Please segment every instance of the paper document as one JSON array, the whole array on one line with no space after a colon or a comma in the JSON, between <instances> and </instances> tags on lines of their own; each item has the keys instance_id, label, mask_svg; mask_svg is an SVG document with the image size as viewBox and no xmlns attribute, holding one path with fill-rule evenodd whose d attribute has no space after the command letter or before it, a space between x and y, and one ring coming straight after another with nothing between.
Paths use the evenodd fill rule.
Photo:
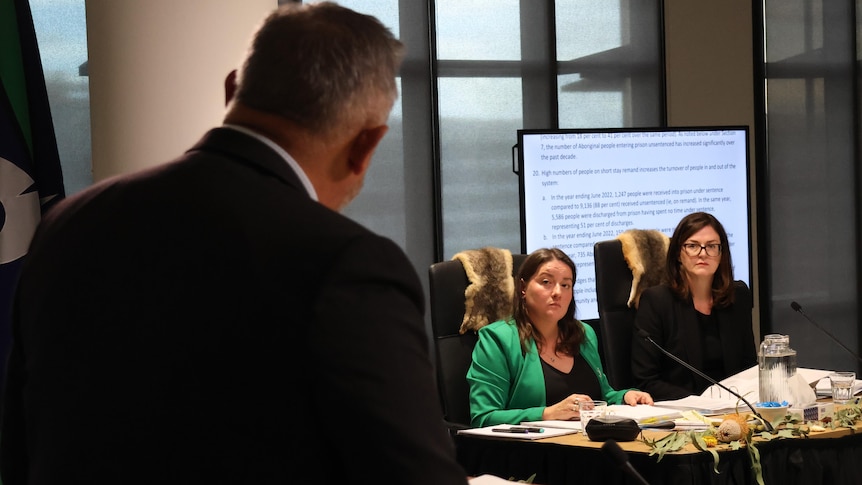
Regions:
<instances>
[{"instance_id":1,"label":"paper document","mask_svg":"<svg viewBox=\"0 0 862 485\"><path fill-rule=\"evenodd\" d=\"M492 475L485 474L475 477L471 478L467 481L471 485L489 485L508 484L510 485L514 482Z\"/></svg>"},{"instance_id":2,"label":"paper document","mask_svg":"<svg viewBox=\"0 0 862 485\"><path fill-rule=\"evenodd\" d=\"M709 428L711 425L707 423L700 421L694 421L682 418L680 419L674 420L675 425L674 429L678 431L697 430L701 430Z\"/></svg>"},{"instance_id":3,"label":"paper document","mask_svg":"<svg viewBox=\"0 0 862 485\"><path fill-rule=\"evenodd\" d=\"M712 385L698 396L693 395L681 399L655 402L657 406L679 409L692 409L697 410L702 414L709 415L724 414L747 411L748 409L744 402L718 385ZM757 364L741 372L720 381L723 385L742 396L753 405L759 401L759 370ZM804 401L808 402L815 400L812 389L822 378L827 376L832 371L804 368L797 368L798 391Z\"/></svg>"},{"instance_id":4,"label":"paper document","mask_svg":"<svg viewBox=\"0 0 862 485\"><path fill-rule=\"evenodd\" d=\"M700 430L708 428L714 424L714 419L703 415L693 410L684 410L686 411L681 411L682 417L674 420L675 430L681 431L692 430Z\"/></svg>"},{"instance_id":5,"label":"paper document","mask_svg":"<svg viewBox=\"0 0 862 485\"><path fill-rule=\"evenodd\" d=\"M736 392L750 402L753 403L758 401L759 387L759 370L757 364L741 372L719 381L726 387ZM731 394L726 390L716 385L711 385L699 395L705 398L735 401L739 399Z\"/></svg>"},{"instance_id":6,"label":"paper document","mask_svg":"<svg viewBox=\"0 0 862 485\"><path fill-rule=\"evenodd\" d=\"M473 435L496 438L509 439L532 440L575 433L578 431L574 429L558 428L539 426L527 426L526 424L518 425L501 424L484 427L458 430L458 434ZM533 428L529 431L521 431L526 428Z\"/></svg>"},{"instance_id":7,"label":"paper document","mask_svg":"<svg viewBox=\"0 0 862 485\"><path fill-rule=\"evenodd\" d=\"M759 402L759 370L757 364L741 372L720 381L726 387L738 393L751 403ZM797 371L798 378L810 387L812 387L824 377L833 371L804 368L798 368ZM705 390L700 396L709 398L729 400L733 401L737 399L719 386L713 385Z\"/></svg>"},{"instance_id":8,"label":"paper document","mask_svg":"<svg viewBox=\"0 0 862 485\"><path fill-rule=\"evenodd\" d=\"M521 423L521 425L528 426L537 426L547 428L558 428L570 430L577 432L582 431L582 426L580 421L576 420L540 420L536 421L526 421Z\"/></svg>"},{"instance_id":9,"label":"paper document","mask_svg":"<svg viewBox=\"0 0 862 485\"><path fill-rule=\"evenodd\" d=\"M675 400L661 401L656 402L656 405L667 408L671 408L681 410L694 410L705 416L724 414L728 414L749 411L745 403L736 399L719 399L692 395L687 397Z\"/></svg>"},{"instance_id":10,"label":"paper document","mask_svg":"<svg viewBox=\"0 0 862 485\"><path fill-rule=\"evenodd\" d=\"M608 405L608 411L615 416L629 418L633 419L640 424L662 421L669 421L684 417L682 413L677 409L646 405L631 406L623 404L624 405ZM581 422L576 420L541 420L537 421L522 422L522 425L540 426L552 428L562 428L576 430L582 430Z\"/></svg>"},{"instance_id":11,"label":"paper document","mask_svg":"<svg viewBox=\"0 0 862 485\"><path fill-rule=\"evenodd\" d=\"M669 421L682 417L682 413L677 409L648 405L641 405L631 406L623 404L621 405L609 405L608 410L614 415L633 419L640 424L662 421Z\"/></svg>"}]
</instances>

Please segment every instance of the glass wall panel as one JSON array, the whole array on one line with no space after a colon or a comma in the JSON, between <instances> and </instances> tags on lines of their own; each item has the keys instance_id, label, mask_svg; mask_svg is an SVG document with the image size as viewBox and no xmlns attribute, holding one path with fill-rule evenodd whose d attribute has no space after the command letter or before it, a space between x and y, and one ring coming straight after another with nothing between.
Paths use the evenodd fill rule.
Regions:
<instances>
[{"instance_id":1,"label":"glass wall panel","mask_svg":"<svg viewBox=\"0 0 862 485\"><path fill-rule=\"evenodd\" d=\"M339 4L377 17L407 44L408 54L399 79L400 96L389 118L390 130L376 152L361 195L344 212L350 217L402 245L424 281L429 259L448 259L457 251L489 245L520 251L518 184L512 161L517 132L528 118L530 126L599 127L657 124L661 122L659 27L659 1L612 0L604 3L587 0L435 0L430 9L427 0L342 0ZM68 194L92 184L85 16L85 0L31 0L55 121Z\"/></svg>"},{"instance_id":2,"label":"glass wall panel","mask_svg":"<svg viewBox=\"0 0 862 485\"><path fill-rule=\"evenodd\" d=\"M89 82L87 75L87 56L85 5L84 0L30 0L31 11L39 47L63 173L66 194L70 195L92 184L92 161L90 137Z\"/></svg>"},{"instance_id":3,"label":"glass wall panel","mask_svg":"<svg viewBox=\"0 0 862 485\"><path fill-rule=\"evenodd\" d=\"M558 69L559 126L573 128L647 126L661 126L664 122L661 51L661 22L659 1L634 1L592 2L588 0L555 0L556 28L556 45Z\"/></svg>"},{"instance_id":4,"label":"glass wall panel","mask_svg":"<svg viewBox=\"0 0 862 485\"><path fill-rule=\"evenodd\" d=\"M625 96L621 90L611 90L607 88L603 90L585 88L585 81L580 80L580 76L576 74L559 76L560 90L558 97L559 111L559 127L564 128L595 128L622 127L626 126L623 107Z\"/></svg>"},{"instance_id":5,"label":"glass wall panel","mask_svg":"<svg viewBox=\"0 0 862 485\"><path fill-rule=\"evenodd\" d=\"M561 61L577 59L585 56L620 47L628 34L623 31L622 4L617 1L607 1L597 2L593 0L555 0L557 59Z\"/></svg>"},{"instance_id":6,"label":"glass wall panel","mask_svg":"<svg viewBox=\"0 0 862 485\"><path fill-rule=\"evenodd\" d=\"M520 21L518 0L435 0L437 51L438 59L453 60L520 60Z\"/></svg>"},{"instance_id":7,"label":"glass wall panel","mask_svg":"<svg viewBox=\"0 0 862 485\"><path fill-rule=\"evenodd\" d=\"M378 147L366 176L365 182L361 193L348 207L343 210L344 214L380 234L392 239L403 248L406 248L405 221L406 217L404 153L403 149L402 110L401 95L390 113L389 130ZM348 0L337 2L342 6L376 17L398 37L399 29L398 0ZM399 93L402 92L399 78Z\"/></svg>"},{"instance_id":8,"label":"glass wall panel","mask_svg":"<svg viewBox=\"0 0 862 485\"><path fill-rule=\"evenodd\" d=\"M459 78L439 79L442 194L445 243L444 255L446 259L462 250L490 246L506 248L516 252L520 251L518 179L513 170L512 147L516 142L516 131L521 127L521 84L519 79Z\"/></svg>"},{"instance_id":9,"label":"glass wall panel","mask_svg":"<svg viewBox=\"0 0 862 485\"><path fill-rule=\"evenodd\" d=\"M772 332L796 336L799 366L833 369L857 369L856 360L791 309L790 303L795 301L843 342L858 347L859 186L858 133L859 108L855 103L859 98L855 22L855 4L851 1L780 0L764 3L766 42L768 164L766 173L769 196L769 242L768 257Z\"/></svg>"}]
</instances>

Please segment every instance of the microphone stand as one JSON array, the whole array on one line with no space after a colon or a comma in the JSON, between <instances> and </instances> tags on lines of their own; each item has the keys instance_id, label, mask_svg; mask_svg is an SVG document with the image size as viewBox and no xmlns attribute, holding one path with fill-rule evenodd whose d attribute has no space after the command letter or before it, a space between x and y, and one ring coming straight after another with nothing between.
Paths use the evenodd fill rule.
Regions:
<instances>
[{"instance_id":1,"label":"microphone stand","mask_svg":"<svg viewBox=\"0 0 862 485\"><path fill-rule=\"evenodd\" d=\"M641 474L637 472L637 471L630 462L624 450L613 440L610 439L605 441L601 448L605 452L609 455L612 460L624 471L630 475L638 484L645 485L650 485Z\"/></svg>"},{"instance_id":2,"label":"microphone stand","mask_svg":"<svg viewBox=\"0 0 862 485\"><path fill-rule=\"evenodd\" d=\"M857 359L862 364L862 358L850 349L837 338L808 315L796 301L792 301L791 304L791 308L802 315L806 320L825 334L833 341L841 346L846 351Z\"/></svg>"},{"instance_id":3,"label":"microphone stand","mask_svg":"<svg viewBox=\"0 0 862 485\"><path fill-rule=\"evenodd\" d=\"M689 364L666 350L652 339L647 332L641 329L638 334L653 345L663 353L699 376L727 391L729 393L744 402L745 404L764 426L767 431L772 432L774 429L770 422L762 417L758 411L741 395L727 387L721 383L713 379Z\"/></svg>"}]
</instances>

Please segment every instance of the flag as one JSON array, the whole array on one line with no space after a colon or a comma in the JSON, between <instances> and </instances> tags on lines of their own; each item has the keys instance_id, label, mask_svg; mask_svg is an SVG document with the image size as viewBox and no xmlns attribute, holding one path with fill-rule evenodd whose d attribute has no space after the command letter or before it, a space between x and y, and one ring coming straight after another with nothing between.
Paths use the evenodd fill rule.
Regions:
<instances>
[{"instance_id":1,"label":"flag","mask_svg":"<svg viewBox=\"0 0 862 485\"><path fill-rule=\"evenodd\" d=\"M28 0L0 0L0 384L5 374L5 364L11 341L11 303L16 280L34 232L43 212L52 204L65 196L61 169L42 67Z\"/></svg>"}]
</instances>

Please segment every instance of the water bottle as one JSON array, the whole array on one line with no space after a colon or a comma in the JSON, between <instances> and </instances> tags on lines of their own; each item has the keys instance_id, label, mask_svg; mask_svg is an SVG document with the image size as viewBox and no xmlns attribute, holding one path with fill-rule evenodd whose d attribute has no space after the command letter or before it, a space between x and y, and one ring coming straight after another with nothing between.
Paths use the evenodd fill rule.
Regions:
<instances>
[{"instance_id":1,"label":"water bottle","mask_svg":"<svg viewBox=\"0 0 862 485\"><path fill-rule=\"evenodd\" d=\"M793 399L791 385L797 371L796 358L796 351L789 347L789 335L771 334L765 336L760 346L758 356L759 378L759 402L779 402L786 401L791 404Z\"/></svg>"}]
</instances>

